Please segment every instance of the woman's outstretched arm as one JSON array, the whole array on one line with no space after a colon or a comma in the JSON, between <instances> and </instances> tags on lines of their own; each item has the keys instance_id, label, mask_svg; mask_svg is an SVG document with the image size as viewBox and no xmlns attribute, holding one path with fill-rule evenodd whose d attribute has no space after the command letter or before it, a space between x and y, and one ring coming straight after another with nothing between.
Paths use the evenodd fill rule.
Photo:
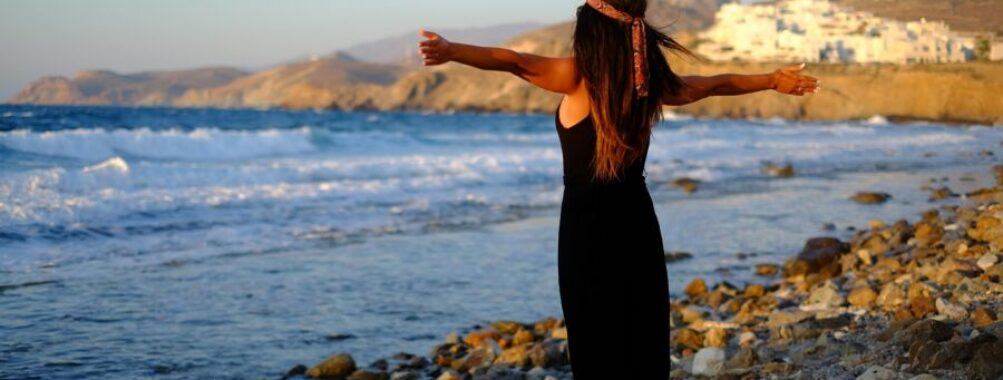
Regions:
<instances>
[{"instance_id":1,"label":"woman's outstretched arm","mask_svg":"<svg viewBox=\"0 0 1003 380\"><path fill-rule=\"evenodd\" d=\"M572 58L552 58L517 52L507 49L475 46L451 42L435 33L423 30L419 33L426 39L418 44L426 66L439 65L452 61L485 70L508 72L517 76L540 88L557 93L568 94L575 91L579 86L579 81Z\"/></svg>"},{"instance_id":2,"label":"woman's outstretched arm","mask_svg":"<svg viewBox=\"0 0 1003 380\"><path fill-rule=\"evenodd\" d=\"M798 96L817 92L820 88L818 79L802 74L805 64L787 67L768 74L753 75L727 74L706 77L702 76L686 76L682 77L685 84L680 93L675 95L667 94L662 102L667 105L683 105L695 102L711 96L731 96L747 94L765 90L774 90L783 94Z\"/></svg>"}]
</instances>

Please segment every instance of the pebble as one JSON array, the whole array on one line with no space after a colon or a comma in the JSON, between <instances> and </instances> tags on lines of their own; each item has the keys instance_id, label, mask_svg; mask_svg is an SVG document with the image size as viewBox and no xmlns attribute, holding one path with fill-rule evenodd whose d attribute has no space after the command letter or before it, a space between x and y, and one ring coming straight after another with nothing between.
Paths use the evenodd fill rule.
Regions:
<instances>
[{"instance_id":1,"label":"pebble","mask_svg":"<svg viewBox=\"0 0 1003 380\"><path fill-rule=\"evenodd\" d=\"M887 202L892 196L886 193L872 192L859 192L850 198L854 201L861 204L871 205L876 204L881 204Z\"/></svg>"},{"instance_id":2,"label":"pebble","mask_svg":"<svg viewBox=\"0 0 1003 380\"><path fill-rule=\"evenodd\" d=\"M961 305L943 298L938 298L936 301L936 306L938 313L950 319L958 321L963 320L968 318L968 313L964 306Z\"/></svg>"},{"instance_id":3,"label":"pebble","mask_svg":"<svg viewBox=\"0 0 1003 380\"><path fill-rule=\"evenodd\" d=\"M874 366L867 369L864 373L857 377L857 380L894 380L898 379L898 373L892 370L882 367L878 366Z\"/></svg>"},{"instance_id":4,"label":"pebble","mask_svg":"<svg viewBox=\"0 0 1003 380\"><path fill-rule=\"evenodd\" d=\"M344 378L356 371L356 364L352 356L346 353L340 353L332 356L323 362L309 369L306 373L306 377L315 378Z\"/></svg>"},{"instance_id":5,"label":"pebble","mask_svg":"<svg viewBox=\"0 0 1003 380\"><path fill-rule=\"evenodd\" d=\"M705 281L701 278L696 278L685 288L684 293L688 295L691 299L704 294L707 292L707 285Z\"/></svg>"},{"instance_id":6,"label":"pebble","mask_svg":"<svg viewBox=\"0 0 1003 380\"><path fill-rule=\"evenodd\" d=\"M992 253L987 253L981 257L977 262L977 266L984 271L988 270L994 266L999 262L999 257Z\"/></svg>"},{"instance_id":7,"label":"pebble","mask_svg":"<svg viewBox=\"0 0 1003 380\"><path fill-rule=\"evenodd\" d=\"M860 308L868 308L873 305L877 298L878 294L869 286L860 286L853 290L848 297L849 304Z\"/></svg>"},{"instance_id":8,"label":"pebble","mask_svg":"<svg viewBox=\"0 0 1003 380\"><path fill-rule=\"evenodd\" d=\"M695 375L716 376L722 372L725 362L725 351L719 348L704 348L698 351L693 360L693 364L692 373Z\"/></svg>"},{"instance_id":9,"label":"pebble","mask_svg":"<svg viewBox=\"0 0 1003 380\"><path fill-rule=\"evenodd\" d=\"M826 307L839 307L846 303L846 299L842 295L836 285L831 282L826 282L825 284L815 289L804 303L807 305L816 305Z\"/></svg>"}]
</instances>

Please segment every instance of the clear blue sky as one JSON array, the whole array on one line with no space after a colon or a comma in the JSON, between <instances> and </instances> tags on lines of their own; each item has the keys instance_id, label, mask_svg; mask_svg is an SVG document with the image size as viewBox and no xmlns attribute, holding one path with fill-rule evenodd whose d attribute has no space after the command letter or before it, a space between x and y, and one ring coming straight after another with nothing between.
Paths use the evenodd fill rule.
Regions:
<instances>
[{"instance_id":1,"label":"clear blue sky","mask_svg":"<svg viewBox=\"0 0 1003 380\"><path fill-rule=\"evenodd\" d=\"M27 83L43 75L72 75L76 70L100 68L125 72L218 65L255 69L313 54L323 54L358 43L399 34L422 27L434 28L483 26L530 21L549 23L573 19L574 8L585 1L577 0L310 0L0 0L0 103Z\"/></svg>"}]
</instances>

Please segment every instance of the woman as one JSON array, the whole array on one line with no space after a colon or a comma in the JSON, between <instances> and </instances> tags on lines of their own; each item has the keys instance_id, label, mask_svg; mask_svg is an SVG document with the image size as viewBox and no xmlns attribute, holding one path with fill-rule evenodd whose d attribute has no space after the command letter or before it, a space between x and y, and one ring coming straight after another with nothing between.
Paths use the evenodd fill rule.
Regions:
<instances>
[{"instance_id":1,"label":"woman","mask_svg":"<svg viewBox=\"0 0 1003 380\"><path fill-rule=\"evenodd\" d=\"M681 44L643 22L647 0L590 0L578 10L573 45L573 57L549 58L497 48L478 47L451 42L434 33L422 31L425 40L419 44L425 65L437 65L453 61L486 70L509 72L541 88L565 95L556 112L555 121L563 152L565 186L559 230L558 268L561 299L568 335L569 352L574 379L667 379L669 374L669 323L668 286L660 228L642 175L652 128L660 118L663 105L684 105L710 96L737 95L772 89L784 94L800 96L818 90L818 80L801 74L804 64L761 75L677 76L670 68L659 48L690 54Z\"/></svg>"}]
</instances>

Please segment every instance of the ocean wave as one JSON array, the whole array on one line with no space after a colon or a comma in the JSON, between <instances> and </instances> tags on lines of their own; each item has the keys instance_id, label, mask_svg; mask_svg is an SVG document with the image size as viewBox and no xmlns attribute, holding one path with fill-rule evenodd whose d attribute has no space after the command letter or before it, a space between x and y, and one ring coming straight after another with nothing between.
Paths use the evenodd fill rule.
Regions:
<instances>
[{"instance_id":1,"label":"ocean wave","mask_svg":"<svg viewBox=\"0 0 1003 380\"><path fill-rule=\"evenodd\" d=\"M312 131L308 128L282 130L270 129L254 131L236 131L202 128L186 131L178 129L156 130L141 128L137 129L78 129L58 131L36 132L23 129L0 133L0 144L11 150L42 155L89 160L104 160L119 156L137 157L155 159L196 160L225 160L301 154L317 150L311 142Z\"/></svg>"}]
</instances>

